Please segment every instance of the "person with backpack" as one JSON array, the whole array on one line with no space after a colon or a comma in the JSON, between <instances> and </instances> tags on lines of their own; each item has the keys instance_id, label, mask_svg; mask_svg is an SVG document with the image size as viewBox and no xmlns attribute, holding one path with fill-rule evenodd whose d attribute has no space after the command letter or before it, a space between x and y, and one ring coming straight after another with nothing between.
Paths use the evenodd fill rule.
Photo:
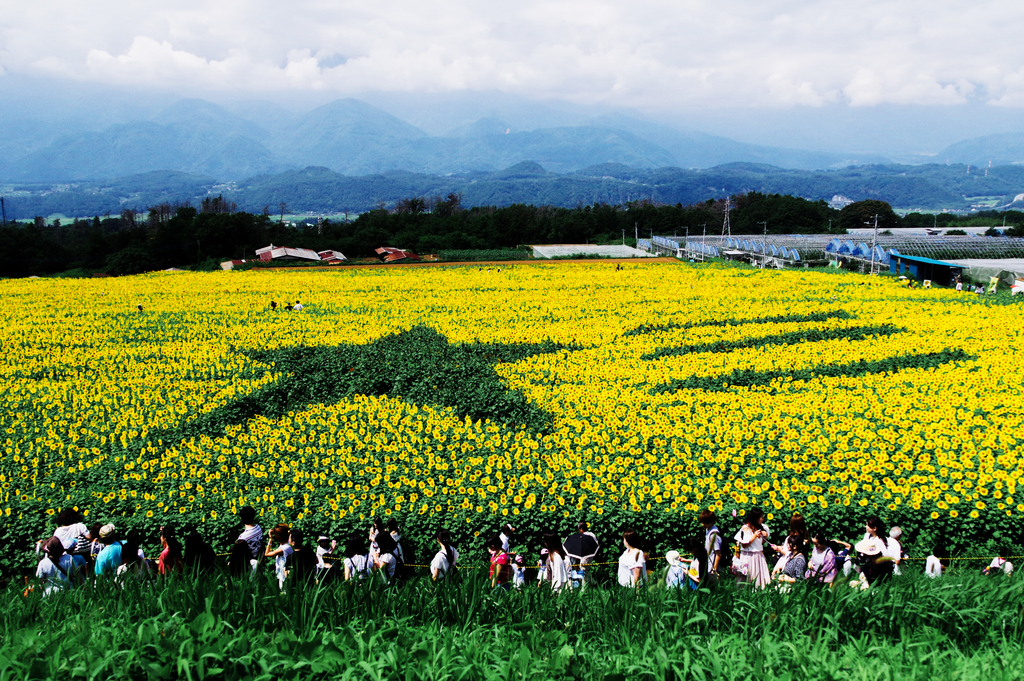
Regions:
<instances>
[{"instance_id":1,"label":"person with backpack","mask_svg":"<svg viewBox=\"0 0 1024 681\"><path fill-rule=\"evenodd\" d=\"M699 519L704 531L704 550L707 555L706 576L707 585L710 586L717 582L719 570L723 562L723 545L721 533L717 525L717 516L713 510L707 509L701 512Z\"/></svg>"},{"instance_id":2,"label":"person with backpack","mask_svg":"<svg viewBox=\"0 0 1024 681\"><path fill-rule=\"evenodd\" d=\"M406 565L407 561L405 551L401 543L402 537L398 523L394 518L389 518L387 525L388 531L396 545L396 549L394 553L396 560L396 565L395 574L397 579L403 580L409 577Z\"/></svg>"},{"instance_id":3,"label":"person with backpack","mask_svg":"<svg viewBox=\"0 0 1024 681\"><path fill-rule=\"evenodd\" d=\"M355 579L363 580L370 575L371 564L366 545L361 536L352 536L346 546L344 553L345 557L343 562L344 570L344 579L347 581Z\"/></svg>"},{"instance_id":4,"label":"person with backpack","mask_svg":"<svg viewBox=\"0 0 1024 681\"><path fill-rule=\"evenodd\" d=\"M374 553L373 568L375 572L383 577L385 584L389 584L394 580L398 564L397 553L398 549L398 545L389 532L381 532L376 535L374 544L376 545L376 550Z\"/></svg>"},{"instance_id":5,"label":"person with backpack","mask_svg":"<svg viewBox=\"0 0 1024 681\"><path fill-rule=\"evenodd\" d=\"M565 553L570 563L570 574L574 586L581 586L588 581L588 575L587 566L594 561L600 548L599 542L596 536L590 531L587 523L581 521L577 527L577 533L569 536L562 544Z\"/></svg>"},{"instance_id":6,"label":"person with backpack","mask_svg":"<svg viewBox=\"0 0 1024 681\"><path fill-rule=\"evenodd\" d=\"M66 553L61 539L55 536L42 543L40 547L41 552L44 556L37 567L36 576L44 586L43 597L65 588L73 588L81 582L80 574L77 566L71 555Z\"/></svg>"},{"instance_id":7,"label":"person with backpack","mask_svg":"<svg viewBox=\"0 0 1024 681\"><path fill-rule=\"evenodd\" d=\"M438 544L439 549L430 563L430 572L432 580L436 582L445 578L456 569L459 555L457 550L452 546L449 532L445 529L441 529L434 535L434 541Z\"/></svg>"},{"instance_id":8,"label":"person with backpack","mask_svg":"<svg viewBox=\"0 0 1024 681\"><path fill-rule=\"evenodd\" d=\"M632 529L627 529L622 534L623 544L625 549L619 560L618 567L618 581L621 586L635 588L645 584L647 576L646 560L643 550L643 543L638 534Z\"/></svg>"},{"instance_id":9,"label":"person with backpack","mask_svg":"<svg viewBox=\"0 0 1024 681\"><path fill-rule=\"evenodd\" d=\"M511 572L509 555L503 548L503 540L498 536L494 536L489 540L487 548L490 556L489 561L490 566L489 577L492 589L501 589L508 590L511 586L510 582Z\"/></svg>"}]
</instances>

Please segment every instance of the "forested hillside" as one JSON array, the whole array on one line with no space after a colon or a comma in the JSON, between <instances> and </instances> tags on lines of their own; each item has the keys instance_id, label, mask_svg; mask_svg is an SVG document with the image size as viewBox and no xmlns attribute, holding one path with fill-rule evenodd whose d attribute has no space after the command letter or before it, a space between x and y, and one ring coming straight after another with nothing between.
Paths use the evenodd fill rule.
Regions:
<instances>
[{"instance_id":1,"label":"forested hillside","mask_svg":"<svg viewBox=\"0 0 1024 681\"><path fill-rule=\"evenodd\" d=\"M23 183L6 187L8 218L23 219L57 214L80 217L115 214L126 208L141 210L163 202L199 202L203 197L223 195L244 211L276 213L283 202L292 214L356 214L381 207L393 208L400 200L411 197L428 198L458 193L464 206L506 206L524 204L571 207L604 203L616 205L645 199L658 204L683 205L748 193L787 194L813 200L829 200L837 194L852 200L880 200L902 209L969 211L973 209L1013 205L1017 196L1024 196L1024 166L1010 165L980 170L963 165L871 165L824 171L789 170L767 165L736 163L705 169L660 168L647 170L609 162L566 174L551 173L537 162L523 162L500 171L437 175L399 171L353 177L319 166L254 177L235 183L220 183L213 177L179 172L157 171L101 182L83 182L65 185Z\"/></svg>"}]
</instances>

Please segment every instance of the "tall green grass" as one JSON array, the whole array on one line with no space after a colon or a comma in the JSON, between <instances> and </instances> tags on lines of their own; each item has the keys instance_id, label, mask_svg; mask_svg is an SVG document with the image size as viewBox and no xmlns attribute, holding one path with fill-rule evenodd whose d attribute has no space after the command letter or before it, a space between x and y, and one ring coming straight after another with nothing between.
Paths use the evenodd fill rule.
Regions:
<instances>
[{"instance_id":1,"label":"tall green grass","mask_svg":"<svg viewBox=\"0 0 1024 681\"><path fill-rule=\"evenodd\" d=\"M639 592L609 587L557 595L531 585L521 593L490 592L480 574L468 574L461 580L437 586L423 579L391 589L378 584L345 584L280 593L274 580L182 579L163 584L95 585L47 598L9 588L0 607L0 679L70 678L183 679L628 679L1000 679L1019 678L1024 669L1024 581L956 574L935 582L912 576L864 593L841 584L832 590L798 585L790 592L751 592L724 585L714 591L684 592L653 588Z\"/></svg>"}]
</instances>

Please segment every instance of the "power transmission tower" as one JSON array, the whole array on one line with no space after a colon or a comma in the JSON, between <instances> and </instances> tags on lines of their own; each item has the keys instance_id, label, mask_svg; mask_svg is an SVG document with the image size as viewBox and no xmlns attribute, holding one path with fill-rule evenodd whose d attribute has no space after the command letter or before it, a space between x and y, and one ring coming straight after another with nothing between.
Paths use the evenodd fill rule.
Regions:
<instances>
[{"instance_id":1,"label":"power transmission tower","mask_svg":"<svg viewBox=\"0 0 1024 681\"><path fill-rule=\"evenodd\" d=\"M725 211L722 236L725 237L731 238L730 209L731 211L731 197L727 197Z\"/></svg>"}]
</instances>

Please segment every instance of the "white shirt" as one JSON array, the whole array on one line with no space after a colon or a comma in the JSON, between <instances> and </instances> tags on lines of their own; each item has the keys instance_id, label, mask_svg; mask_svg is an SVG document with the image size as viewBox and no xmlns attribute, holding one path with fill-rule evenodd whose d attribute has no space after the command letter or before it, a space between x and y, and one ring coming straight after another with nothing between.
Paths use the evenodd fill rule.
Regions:
<instances>
[{"instance_id":1,"label":"white shirt","mask_svg":"<svg viewBox=\"0 0 1024 681\"><path fill-rule=\"evenodd\" d=\"M567 561L558 552L554 552L549 555L549 562L550 580L554 591L559 591L568 583L570 579Z\"/></svg>"},{"instance_id":2,"label":"white shirt","mask_svg":"<svg viewBox=\"0 0 1024 681\"><path fill-rule=\"evenodd\" d=\"M507 553L509 552L509 537L503 532L499 534L499 539L502 543L503 550Z\"/></svg>"},{"instance_id":3,"label":"white shirt","mask_svg":"<svg viewBox=\"0 0 1024 681\"><path fill-rule=\"evenodd\" d=\"M70 576L75 568L72 556L64 553L58 560L56 565L49 557L44 557L37 566L36 576L44 585L44 596L48 595L57 590L67 587L70 583Z\"/></svg>"},{"instance_id":4,"label":"white shirt","mask_svg":"<svg viewBox=\"0 0 1024 681\"><path fill-rule=\"evenodd\" d=\"M988 567L994 569L1001 569L1006 575L1010 575L1013 570L1013 564L1005 559L1000 557L995 557Z\"/></svg>"},{"instance_id":5,"label":"white shirt","mask_svg":"<svg viewBox=\"0 0 1024 681\"><path fill-rule=\"evenodd\" d=\"M929 555L926 560L925 571L926 576L932 578L936 578L941 576L943 572L940 559L933 555Z\"/></svg>"},{"instance_id":6,"label":"white shirt","mask_svg":"<svg viewBox=\"0 0 1024 681\"><path fill-rule=\"evenodd\" d=\"M718 527L715 525L706 530L705 543L705 549L709 556L709 558L714 551L721 551L722 545L721 533Z\"/></svg>"},{"instance_id":7,"label":"white shirt","mask_svg":"<svg viewBox=\"0 0 1024 681\"><path fill-rule=\"evenodd\" d=\"M55 531L53 536L58 538L66 551L70 550L76 543L79 537L88 533L88 528L82 523L76 523L68 526L58 527Z\"/></svg>"},{"instance_id":8,"label":"white shirt","mask_svg":"<svg viewBox=\"0 0 1024 681\"><path fill-rule=\"evenodd\" d=\"M344 560L344 564L351 578L365 579L367 572L368 555L357 555Z\"/></svg>"},{"instance_id":9,"label":"white shirt","mask_svg":"<svg viewBox=\"0 0 1024 681\"><path fill-rule=\"evenodd\" d=\"M639 583L645 583L647 574L645 559L642 551L638 549L626 549L619 559L618 572L618 580L621 586L632 587L637 585L638 583L634 581L633 569L640 568L640 578Z\"/></svg>"},{"instance_id":10,"label":"white shirt","mask_svg":"<svg viewBox=\"0 0 1024 681\"><path fill-rule=\"evenodd\" d=\"M513 571L513 587L519 588L526 585L525 584L526 567L513 562L511 567Z\"/></svg>"},{"instance_id":11,"label":"white shirt","mask_svg":"<svg viewBox=\"0 0 1024 681\"><path fill-rule=\"evenodd\" d=\"M883 555L893 560L894 564L894 574L900 574L899 568L899 564L898 564L902 557L902 552L900 543L895 539L891 537L887 539L887 546L883 553Z\"/></svg>"},{"instance_id":12,"label":"white shirt","mask_svg":"<svg viewBox=\"0 0 1024 681\"><path fill-rule=\"evenodd\" d=\"M322 547L318 545L316 550L317 564L318 568L322 569L327 567L323 557L329 553L330 553L330 549Z\"/></svg>"},{"instance_id":13,"label":"white shirt","mask_svg":"<svg viewBox=\"0 0 1024 681\"><path fill-rule=\"evenodd\" d=\"M737 534L735 538L740 544L741 551L748 552L763 552L763 541L761 537L754 538L755 530L749 526L744 525Z\"/></svg>"},{"instance_id":14,"label":"white shirt","mask_svg":"<svg viewBox=\"0 0 1024 681\"><path fill-rule=\"evenodd\" d=\"M294 310L298 311L303 309L303 305L302 304L297 302L294 307L293 310Z\"/></svg>"},{"instance_id":15,"label":"white shirt","mask_svg":"<svg viewBox=\"0 0 1024 681\"><path fill-rule=\"evenodd\" d=\"M281 546L282 552L275 556L275 572L278 578L279 585L283 586L286 576L286 570L287 560L294 550L290 544L285 544Z\"/></svg>"},{"instance_id":16,"label":"white shirt","mask_svg":"<svg viewBox=\"0 0 1024 681\"><path fill-rule=\"evenodd\" d=\"M391 553L378 555L377 562L381 564L381 571L384 573L385 581L389 582L395 573L396 567L396 557Z\"/></svg>"},{"instance_id":17,"label":"white shirt","mask_svg":"<svg viewBox=\"0 0 1024 681\"><path fill-rule=\"evenodd\" d=\"M436 569L441 577L445 576L451 567L447 558L446 552L444 550L440 550L435 555L430 565L431 576ZM459 553L453 546L452 548L453 557L456 564L458 564Z\"/></svg>"},{"instance_id":18,"label":"white shirt","mask_svg":"<svg viewBox=\"0 0 1024 681\"><path fill-rule=\"evenodd\" d=\"M401 544L401 535L396 532L391 532L390 535L394 540L396 544L396 548L395 553L397 557L403 564L405 563L404 554Z\"/></svg>"}]
</instances>

